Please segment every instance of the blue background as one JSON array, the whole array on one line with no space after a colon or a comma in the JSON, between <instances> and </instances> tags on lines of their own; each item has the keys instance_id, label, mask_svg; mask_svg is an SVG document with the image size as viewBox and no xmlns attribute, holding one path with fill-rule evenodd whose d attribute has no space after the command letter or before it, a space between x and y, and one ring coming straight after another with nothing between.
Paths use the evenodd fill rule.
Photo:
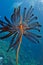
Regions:
<instances>
[{"instance_id":1,"label":"blue background","mask_svg":"<svg viewBox=\"0 0 43 65\"><path fill-rule=\"evenodd\" d=\"M41 28L41 32L39 33L42 37L40 40L40 44L35 44L31 42L31 41L26 39L26 38L23 37L21 46L20 51L20 53L23 58L19 59L19 61L20 63L18 64L23 65L24 62L24 65L43 65L43 0L0 0L0 19L4 20L4 16L7 16L8 19L10 19L10 17L14 9L14 7L18 7L20 4L21 8L21 14L22 12L24 7L27 7L28 8L32 5L34 9L34 13L38 18L38 20L42 26ZM4 41L7 42L9 42L9 40ZM35 33L36 33L36 32L35 31ZM38 32L37 31L37 33L38 33ZM1 43L0 42L0 44L1 44ZM2 44L3 44L3 43L2 42ZM5 43L4 42L4 44L5 44ZM4 53L5 53L5 52L4 51ZM23 60L23 61L22 62L22 60ZM7 63L7 65L8 65L8 64ZM10 63L10 65L11 65L11 64Z\"/></svg>"}]
</instances>

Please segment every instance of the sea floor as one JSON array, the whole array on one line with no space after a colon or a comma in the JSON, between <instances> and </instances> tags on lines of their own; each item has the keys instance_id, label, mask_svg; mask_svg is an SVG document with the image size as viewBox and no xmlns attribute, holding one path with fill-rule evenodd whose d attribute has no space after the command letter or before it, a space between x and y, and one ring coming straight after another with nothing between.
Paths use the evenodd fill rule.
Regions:
<instances>
[{"instance_id":1,"label":"sea floor","mask_svg":"<svg viewBox=\"0 0 43 65\"><path fill-rule=\"evenodd\" d=\"M15 50L11 51L7 53L6 51L8 47L9 43L8 45L9 42L4 41L0 40L0 65L16 65L16 54ZM30 50L26 52L25 51L29 48L25 49L25 46L21 46L22 48L20 50L19 54L18 65L40 65L40 62L36 61L35 59L31 57L31 52L33 51Z\"/></svg>"}]
</instances>

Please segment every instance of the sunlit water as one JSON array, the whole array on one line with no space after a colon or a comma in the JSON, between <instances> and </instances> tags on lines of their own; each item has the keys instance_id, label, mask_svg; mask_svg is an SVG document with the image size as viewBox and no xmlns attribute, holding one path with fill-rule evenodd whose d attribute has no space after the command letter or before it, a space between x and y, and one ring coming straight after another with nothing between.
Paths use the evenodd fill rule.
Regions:
<instances>
[{"instance_id":1,"label":"sunlit water","mask_svg":"<svg viewBox=\"0 0 43 65\"><path fill-rule=\"evenodd\" d=\"M27 7L28 10L28 6L29 8L32 4L34 9L34 13L37 17L38 15L38 20L41 24L42 26L40 35L41 33L42 37L40 40L40 44L35 44L23 37L22 42L20 49L19 56L19 64L17 65L43 65L43 0L25 0L27 1L23 0L22 1L20 0L3 0L5 1L1 0L0 1L0 19L4 20L4 16L6 15L10 20L10 15L11 15L14 9L14 7L22 6L21 7L21 14L23 12L23 8L26 7ZM11 40L7 39L5 40L0 40L0 65L16 65L16 53L15 48L12 52L11 50L8 54L6 51L9 45L10 41Z\"/></svg>"}]
</instances>

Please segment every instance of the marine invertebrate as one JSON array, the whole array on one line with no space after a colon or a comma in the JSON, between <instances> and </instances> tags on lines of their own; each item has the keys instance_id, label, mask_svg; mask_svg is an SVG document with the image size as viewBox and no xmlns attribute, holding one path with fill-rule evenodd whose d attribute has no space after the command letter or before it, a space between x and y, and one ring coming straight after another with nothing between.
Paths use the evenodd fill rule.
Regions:
<instances>
[{"instance_id":1,"label":"marine invertebrate","mask_svg":"<svg viewBox=\"0 0 43 65\"><path fill-rule=\"evenodd\" d=\"M32 8L32 6L30 7L30 9L26 12L26 8L24 8L23 16L21 16L21 14L20 14L20 7L14 9L14 11L13 14L11 15L11 22L7 18L6 16L4 18L6 22L4 22L2 20L0 20L0 24L2 27L0 27L0 33L3 33L3 32L9 32L7 35L3 36L0 37L0 39L4 39L7 38L13 35L11 42L7 51L7 53L10 49L13 50L17 46L17 53L16 53L16 65L18 65L18 53L19 53L20 46L22 41L22 36L24 35L27 38L34 42L34 43L39 43L39 41L38 38L41 38L41 36L31 32L29 32L29 30L36 30L40 32L40 29L39 28L42 26L40 24L39 22L32 22L32 21L37 21L37 17L36 16L34 16L34 14L32 13L34 9ZM15 42L14 42L15 39ZM31 22L32 22L32 23Z\"/></svg>"}]
</instances>

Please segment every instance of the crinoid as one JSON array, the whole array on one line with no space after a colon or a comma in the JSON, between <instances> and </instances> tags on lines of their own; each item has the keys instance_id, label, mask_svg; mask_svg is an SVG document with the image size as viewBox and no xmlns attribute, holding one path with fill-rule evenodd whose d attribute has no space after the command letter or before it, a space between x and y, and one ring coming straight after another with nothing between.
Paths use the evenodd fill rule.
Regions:
<instances>
[{"instance_id":1,"label":"crinoid","mask_svg":"<svg viewBox=\"0 0 43 65\"><path fill-rule=\"evenodd\" d=\"M24 8L23 15L21 17L20 11L20 7L14 9L14 11L12 15L11 16L11 20L10 22L6 16L4 18L6 22L5 22L1 20L0 21L0 26L1 24L0 29L0 34L4 32L10 32L8 34L4 36L0 36L0 39L4 39L10 37L11 35L12 37L12 38L11 42L7 51L7 53L10 49L14 49L17 45L16 61L16 64L18 65L18 55L21 43L22 39L22 36L24 36L28 39L35 43L39 43L38 37L39 38L41 38L41 36L31 32L28 31L31 30L36 30L40 32L40 27L42 26L38 23L40 22L37 22L37 17L35 15L34 17L33 10L34 10L32 6L31 6L29 10L27 12L27 8ZM34 22L35 20L36 22ZM15 39L15 43L14 41ZM31 24L31 22L32 22L32 23ZM14 36L12 36L12 35L13 35Z\"/></svg>"}]
</instances>

